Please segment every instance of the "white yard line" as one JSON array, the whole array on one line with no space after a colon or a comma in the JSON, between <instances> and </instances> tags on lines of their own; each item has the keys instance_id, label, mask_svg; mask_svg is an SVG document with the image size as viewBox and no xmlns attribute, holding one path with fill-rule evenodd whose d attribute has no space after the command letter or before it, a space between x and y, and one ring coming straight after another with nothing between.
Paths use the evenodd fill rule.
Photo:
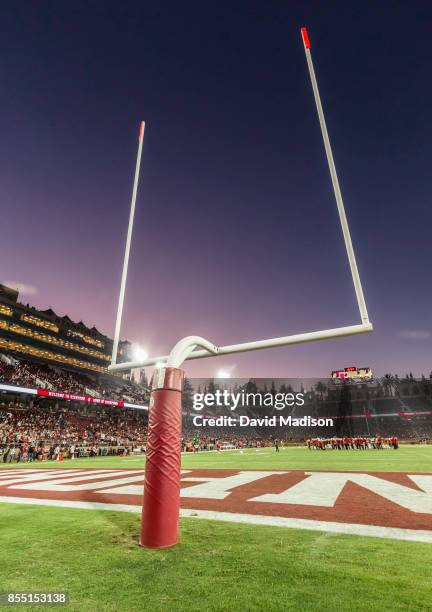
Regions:
<instances>
[{"instance_id":1,"label":"white yard line","mask_svg":"<svg viewBox=\"0 0 432 612\"><path fill-rule=\"evenodd\" d=\"M432 531L395 528L378 526L320 521L316 520L245 514L214 511L187 509L181 509L180 516L186 518L196 518L217 521L230 522L253 525L289 528L353 535L365 536L399 540L432 543ZM112 504L93 502L38 499L0 496L0 503L7 503L59 507L81 509L117 511L136 513L141 513L141 505Z\"/></svg>"}]
</instances>

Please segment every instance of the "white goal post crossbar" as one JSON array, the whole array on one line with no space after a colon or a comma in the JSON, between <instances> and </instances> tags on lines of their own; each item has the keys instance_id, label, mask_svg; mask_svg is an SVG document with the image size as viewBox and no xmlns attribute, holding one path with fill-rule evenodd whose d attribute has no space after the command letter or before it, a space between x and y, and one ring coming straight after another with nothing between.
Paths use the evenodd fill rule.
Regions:
<instances>
[{"instance_id":1,"label":"white goal post crossbar","mask_svg":"<svg viewBox=\"0 0 432 612\"><path fill-rule=\"evenodd\" d=\"M119 336L129 253L132 230L138 175L136 171L132 200L120 296L115 332L112 362L108 369L112 371L121 371L153 365L157 365L161 367L181 367L182 361L265 349L356 335L373 331L373 327L369 319L343 201L322 106L310 49L310 43L306 28L302 28L301 33L315 101L339 216L349 264L361 320L360 324L269 339L246 342L232 345L218 346L199 336L189 336L179 341L174 347L169 355L165 355L121 363L116 363ZM142 140L141 136L138 157L140 161ZM140 166L137 162L137 171Z\"/></svg>"}]
</instances>

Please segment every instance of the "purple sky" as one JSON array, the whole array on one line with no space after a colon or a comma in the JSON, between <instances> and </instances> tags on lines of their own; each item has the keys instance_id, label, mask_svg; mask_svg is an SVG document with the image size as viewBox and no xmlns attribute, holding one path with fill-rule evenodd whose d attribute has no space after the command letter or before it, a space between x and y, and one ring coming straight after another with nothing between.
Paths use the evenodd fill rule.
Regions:
<instances>
[{"instance_id":1,"label":"purple sky","mask_svg":"<svg viewBox=\"0 0 432 612\"><path fill-rule=\"evenodd\" d=\"M201 334L219 345L360 323L345 253L299 31L306 24L370 316L376 330L373 335L187 363L189 375L206 376L230 367L234 376L324 376L347 365L372 366L376 372L427 373L432 369L431 206L432 107L431 62L432 7L422 2L381 4L366 1L358 9L338 1L329 6L309 1L291 9L276 2L203 3L164 3L161 8L133 2L56 4L44 2L11 5L3 12L0 57L1 85L0 199L2 227L0 280L26 284L37 293L22 295L22 300L98 327L112 337L140 120L146 120L141 178L122 336L140 343L152 354L165 354L183 335Z\"/></svg>"}]
</instances>

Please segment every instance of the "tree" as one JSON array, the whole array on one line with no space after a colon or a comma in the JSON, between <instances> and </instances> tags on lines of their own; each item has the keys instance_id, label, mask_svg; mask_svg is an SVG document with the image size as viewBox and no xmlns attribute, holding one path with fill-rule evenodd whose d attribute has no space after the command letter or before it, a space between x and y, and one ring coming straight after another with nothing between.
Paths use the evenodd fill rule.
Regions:
<instances>
[{"instance_id":1,"label":"tree","mask_svg":"<svg viewBox=\"0 0 432 612\"><path fill-rule=\"evenodd\" d=\"M149 386L148 380L146 374L145 368L140 369L140 373L139 384L143 387L147 389Z\"/></svg>"},{"instance_id":2,"label":"tree","mask_svg":"<svg viewBox=\"0 0 432 612\"><path fill-rule=\"evenodd\" d=\"M320 400L323 400L323 396L325 392L327 389L326 385L321 381L317 381L319 382L315 385L315 389L317 393L319 396Z\"/></svg>"},{"instance_id":3,"label":"tree","mask_svg":"<svg viewBox=\"0 0 432 612\"><path fill-rule=\"evenodd\" d=\"M193 407L193 402L194 388L190 380L186 376L183 381L182 404L182 408L189 411Z\"/></svg>"}]
</instances>

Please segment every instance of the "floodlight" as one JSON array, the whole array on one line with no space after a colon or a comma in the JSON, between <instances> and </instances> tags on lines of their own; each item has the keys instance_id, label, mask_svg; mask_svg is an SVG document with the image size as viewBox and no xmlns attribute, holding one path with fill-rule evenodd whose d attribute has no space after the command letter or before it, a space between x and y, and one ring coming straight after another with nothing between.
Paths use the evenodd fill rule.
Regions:
<instances>
[{"instance_id":1,"label":"floodlight","mask_svg":"<svg viewBox=\"0 0 432 612\"><path fill-rule=\"evenodd\" d=\"M133 360L137 362L143 361L143 360L147 359L148 355L148 353L144 348L137 344L133 344L131 349L132 355Z\"/></svg>"}]
</instances>

